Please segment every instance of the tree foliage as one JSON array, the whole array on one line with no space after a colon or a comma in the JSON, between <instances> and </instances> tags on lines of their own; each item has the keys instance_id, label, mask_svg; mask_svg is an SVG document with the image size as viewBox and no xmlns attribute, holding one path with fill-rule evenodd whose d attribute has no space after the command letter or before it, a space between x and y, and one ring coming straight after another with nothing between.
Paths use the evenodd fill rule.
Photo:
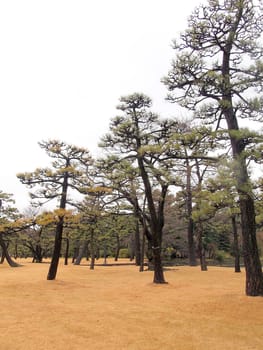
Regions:
<instances>
[{"instance_id":1,"label":"tree foliage","mask_svg":"<svg viewBox=\"0 0 263 350\"><path fill-rule=\"evenodd\" d=\"M91 181L89 175L89 169L92 163L92 159L89 153L86 149L67 144L57 140L51 140L49 141L43 141L39 143L40 147L44 149L49 156L55 160L52 163L52 168L39 168L30 173L22 173L17 175L21 182L31 188L37 187L36 191L32 194L32 198L36 198L41 200L45 199L50 200L57 198L59 202L57 214L56 233L54 249L49 271L47 278L51 280L55 279L61 250L62 238L66 209L66 204L74 204L69 196L69 192L74 190L80 193L88 193L91 187Z\"/></svg>"},{"instance_id":2,"label":"tree foliage","mask_svg":"<svg viewBox=\"0 0 263 350\"><path fill-rule=\"evenodd\" d=\"M260 1L242 0L237 1L227 0L209 0L207 5L202 5L195 9L188 22L188 28L182 33L178 42L174 42L176 57L172 64L172 68L163 80L170 92L168 99L194 111L199 118L205 119L207 123L214 123L216 131L221 127L226 129L231 146L237 181L237 191L239 195L242 229L244 259L246 270L246 295L263 295L263 280L262 269L259 257L256 236L255 212L252 188L248 173L246 148L249 144L247 136L240 132L239 120L244 118L256 121L262 120L263 97L262 93L263 69L263 48L260 42L263 26L262 5Z\"/></svg>"}]
</instances>

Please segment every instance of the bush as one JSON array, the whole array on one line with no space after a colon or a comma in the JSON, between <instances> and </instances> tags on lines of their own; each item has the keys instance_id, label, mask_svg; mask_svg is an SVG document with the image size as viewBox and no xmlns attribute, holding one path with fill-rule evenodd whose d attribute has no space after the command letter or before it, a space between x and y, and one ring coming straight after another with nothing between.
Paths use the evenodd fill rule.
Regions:
<instances>
[{"instance_id":1,"label":"bush","mask_svg":"<svg viewBox=\"0 0 263 350\"><path fill-rule=\"evenodd\" d=\"M121 250L120 248L119 257L120 258L130 258L129 250L126 248L122 248Z\"/></svg>"},{"instance_id":2,"label":"bush","mask_svg":"<svg viewBox=\"0 0 263 350\"><path fill-rule=\"evenodd\" d=\"M223 263L225 259L227 254L225 254L227 253L221 250L217 250L215 254L215 260L220 264L222 264Z\"/></svg>"}]
</instances>

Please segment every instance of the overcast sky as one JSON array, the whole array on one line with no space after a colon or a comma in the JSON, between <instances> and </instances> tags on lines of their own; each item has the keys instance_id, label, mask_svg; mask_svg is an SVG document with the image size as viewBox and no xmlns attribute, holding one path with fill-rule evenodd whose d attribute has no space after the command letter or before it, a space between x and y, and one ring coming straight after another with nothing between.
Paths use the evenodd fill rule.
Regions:
<instances>
[{"instance_id":1,"label":"overcast sky","mask_svg":"<svg viewBox=\"0 0 263 350\"><path fill-rule=\"evenodd\" d=\"M1 134L0 139L1 154L0 190L13 194L19 209L26 208L29 204L28 189L19 182L16 176L18 172L32 171L36 168L48 166L50 161L38 144L40 140L57 139L89 149L95 156L98 140L107 131L110 119L117 114L116 107L120 96L136 92L142 92L154 99L153 110L165 116L175 114L175 107L164 101L167 90L159 81L168 72L173 54L171 43L186 27L187 19L193 9L203 0L90 0L0 0L0 95Z\"/></svg>"}]
</instances>

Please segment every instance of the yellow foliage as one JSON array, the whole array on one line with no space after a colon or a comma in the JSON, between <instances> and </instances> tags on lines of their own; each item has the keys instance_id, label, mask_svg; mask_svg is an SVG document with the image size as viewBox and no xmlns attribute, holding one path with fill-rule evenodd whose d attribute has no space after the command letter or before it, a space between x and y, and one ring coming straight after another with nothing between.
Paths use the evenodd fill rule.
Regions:
<instances>
[{"instance_id":1,"label":"yellow foliage","mask_svg":"<svg viewBox=\"0 0 263 350\"><path fill-rule=\"evenodd\" d=\"M28 226L28 225L33 224L32 219L20 218L19 219L12 221L5 220L1 222L0 227L0 233L4 233L9 232L18 231L18 230Z\"/></svg>"},{"instance_id":2,"label":"yellow foliage","mask_svg":"<svg viewBox=\"0 0 263 350\"><path fill-rule=\"evenodd\" d=\"M73 210L70 210L58 208L53 211L49 212L46 212L42 214L37 217L36 222L38 225L43 226L58 222L58 219L62 217L64 217L65 221L75 223L79 221L79 219L80 215L77 215L73 213Z\"/></svg>"}]
</instances>

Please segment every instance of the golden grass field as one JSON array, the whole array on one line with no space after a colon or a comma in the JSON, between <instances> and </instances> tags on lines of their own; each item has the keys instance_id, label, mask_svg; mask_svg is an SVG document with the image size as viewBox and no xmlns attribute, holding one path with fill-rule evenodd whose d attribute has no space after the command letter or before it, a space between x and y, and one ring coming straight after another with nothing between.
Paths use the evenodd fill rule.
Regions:
<instances>
[{"instance_id":1,"label":"golden grass field","mask_svg":"<svg viewBox=\"0 0 263 350\"><path fill-rule=\"evenodd\" d=\"M206 272L201 272L199 267L177 267L166 269L165 275L168 285L152 285L152 271L139 272L136 266L96 266L92 272L86 264L78 266L60 264L56 281L47 281L48 263L36 264L23 260L23 267L11 268L7 264L0 265L0 288L1 292L0 307L0 350L80 350L84 349L99 350L202 350L263 350L263 297L247 297L244 293L244 272L235 275L232 268L212 267Z\"/></svg>"}]
</instances>

